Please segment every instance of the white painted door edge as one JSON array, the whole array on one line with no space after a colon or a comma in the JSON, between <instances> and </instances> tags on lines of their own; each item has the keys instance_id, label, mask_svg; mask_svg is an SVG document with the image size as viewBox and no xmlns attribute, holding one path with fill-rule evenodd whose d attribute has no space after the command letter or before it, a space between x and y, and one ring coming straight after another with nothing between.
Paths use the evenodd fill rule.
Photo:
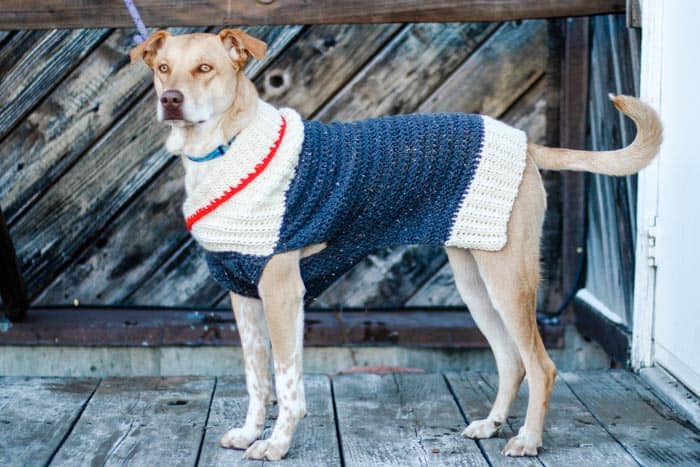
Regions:
<instances>
[{"instance_id":1,"label":"white painted door edge","mask_svg":"<svg viewBox=\"0 0 700 467\"><path fill-rule=\"evenodd\" d=\"M668 372L657 364L656 366L641 369L639 373L641 378L651 387L657 396L691 424L700 430L700 399Z\"/></svg>"},{"instance_id":2,"label":"white painted door edge","mask_svg":"<svg viewBox=\"0 0 700 467\"><path fill-rule=\"evenodd\" d=\"M631 363L634 370L653 365L653 335L656 269L653 240L649 233L654 231L658 217L659 158L656 158L647 168L641 171L638 177L637 212L637 233L633 317L633 333L631 355ZM643 0L641 4L642 12L642 44L640 98L659 111L661 102L662 54L664 2L660 0Z\"/></svg>"}]
</instances>

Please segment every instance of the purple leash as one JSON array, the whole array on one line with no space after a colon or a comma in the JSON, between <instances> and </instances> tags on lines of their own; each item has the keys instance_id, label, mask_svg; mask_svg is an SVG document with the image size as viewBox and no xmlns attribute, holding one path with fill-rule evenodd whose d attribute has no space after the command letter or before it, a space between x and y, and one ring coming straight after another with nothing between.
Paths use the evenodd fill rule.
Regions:
<instances>
[{"instance_id":1,"label":"purple leash","mask_svg":"<svg viewBox=\"0 0 700 467\"><path fill-rule=\"evenodd\" d=\"M148 36L148 32L146 26L142 20L137 8L132 0L124 0L124 3L129 12L132 19L138 31L138 33L133 36L133 40L135 44L139 44L144 42Z\"/></svg>"}]
</instances>

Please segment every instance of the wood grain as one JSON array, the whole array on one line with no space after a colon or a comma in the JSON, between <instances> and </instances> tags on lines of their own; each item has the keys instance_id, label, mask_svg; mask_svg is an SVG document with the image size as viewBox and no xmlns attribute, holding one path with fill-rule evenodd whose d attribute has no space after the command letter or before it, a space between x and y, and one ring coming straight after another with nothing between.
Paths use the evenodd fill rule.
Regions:
<instances>
[{"instance_id":1,"label":"wood grain","mask_svg":"<svg viewBox=\"0 0 700 467\"><path fill-rule=\"evenodd\" d=\"M600 425L586 407L581 402L562 379L558 377L551 397L543 435L543 448L538 457L545 465L556 466L572 463L576 465L599 466L634 466L636 462L619 443L609 436L604 427ZM526 381L521 387L511 412L515 416L510 420L512 428L517 429L523 424L527 405L528 388ZM483 373L482 377L490 391L491 396L495 397L497 385L497 376L492 373ZM596 378L606 373L604 372L595 372Z\"/></svg>"},{"instance_id":2,"label":"wood grain","mask_svg":"<svg viewBox=\"0 0 700 467\"><path fill-rule=\"evenodd\" d=\"M436 21L498 21L529 18L561 17L621 12L625 10L625 0L569 0L565 2L548 0L494 0L487 2L476 0L444 0L429 2L410 0L389 1L351 0L338 1L324 0L311 3L301 0L262 2L237 1L224 3L207 0L180 2L172 0L141 0L138 5L143 20L150 26L167 26L212 24L295 24ZM39 1L6 0L2 3L4 11L0 21L0 29L12 29L90 27L130 27L133 23L127 11L120 3L106 0L95 1L79 0L68 3L59 0Z\"/></svg>"},{"instance_id":3,"label":"wood grain","mask_svg":"<svg viewBox=\"0 0 700 467\"><path fill-rule=\"evenodd\" d=\"M62 445L50 465L54 466L91 465L149 465L194 466L204 430L215 382L213 378L183 377L160 378L145 377L141 378L108 378L102 381L71 433Z\"/></svg>"},{"instance_id":4,"label":"wood grain","mask_svg":"<svg viewBox=\"0 0 700 467\"><path fill-rule=\"evenodd\" d=\"M475 442L459 436L464 426L464 420L441 374L391 374L382 376L373 374L334 375L333 382L338 424L345 464L349 466L388 465L404 466L423 465L488 465Z\"/></svg>"},{"instance_id":5,"label":"wood grain","mask_svg":"<svg viewBox=\"0 0 700 467\"><path fill-rule=\"evenodd\" d=\"M84 154L86 150L125 114L152 85L149 79L151 70L144 66L129 66L128 53L133 44L132 39L133 30L113 32L81 63L8 135L0 149L0 196L7 207L8 217L12 222L31 203L37 199ZM178 29L172 32L184 32L193 30Z\"/></svg>"},{"instance_id":6,"label":"wood grain","mask_svg":"<svg viewBox=\"0 0 700 467\"><path fill-rule=\"evenodd\" d=\"M467 418L467 423L485 418L489 413L495 397L495 393L478 372L447 372L445 378L459 406ZM480 447L492 466L496 467L505 466L542 466L537 458L512 458L501 455L501 451L509 439L516 434L519 427L506 422L499 433L494 437L478 441Z\"/></svg>"},{"instance_id":7,"label":"wood grain","mask_svg":"<svg viewBox=\"0 0 700 467\"><path fill-rule=\"evenodd\" d=\"M0 139L35 105L54 88L56 84L102 40L107 36L109 30L103 29L69 31L63 30L54 30L40 36L37 41L32 43L32 47L4 75L0 84Z\"/></svg>"},{"instance_id":8,"label":"wood grain","mask_svg":"<svg viewBox=\"0 0 700 467\"><path fill-rule=\"evenodd\" d=\"M698 432L685 426L671 410L652 394L637 376L627 371L610 371L605 373L595 372L563 373L562 378L573 392L611 436L625 447L640 465L697 465L700 461L700 451L698 447Z\"/></svg>"},{"instance_id":9,"label":"wood grain","mask_svg":"<svg viewBox=\"0 0 700 467\"><path fill-rule=\"evenodd\" d=\"M4 32L5 36L0 47L0 80L2 80L7 73L12 67L16 63L21 59L21 57L45 36L51 32L39 30L37 31L25 30L22 31L10 32L8 31Z\"/></svg>"},{"instance_id":10,"label":"wood grain","mask_svg":"<svg viewBox=\"0 0 700 467\"><path fill-rule=\"evenodd\" d=\"M33 202L31 206L17 221L13 228L19 255L27 271L26 277L30 296L34 296L87 244L97 239L97 235L116 214L130 215L122 211L135 195L141 192L168 163L169 158L164 149L164 141L167 134L166 126L156 123L153 108L154 93L148 93L134 103L109 131L92 144L88 152L71 166L69 171L48 188L44 196ZM271 41L270 61L275 58L275 49L281 49L293 36L284 32L288 28L268 27L256 28L254 33Z\"/></svg>"},{"instance_id":11,"label":"wood grain","mask_svg":"<svg viewBox=\"0 0 700 467\"><path fill-rule=\"evenodd\" d=\"M293 108L307 119L312 115L371 59L399 29L399 25L390 24L386 25L323 25L309 28L272 63L256 83L260 92L261 98L275 105ZM283 76L283 83L277 87L272 86L271 81L275 76Z\"/></svg>"},{"instance_id":12,"label":"wood grain","mask_svg":"<svg viewBox=\"0 0 700 467\"><path fill-rule=\"evenodd\" d=\"M75 378L0 377L0 456L0 465L46 465L69 432L98 383L96 379Z\"/></svg>"},{"instance_id":13,"label":"wood grain","mask_svg":"<svg viewBox=\"0 0 700 467\"><path fill-rule=\"evenodd\" d=\"M288 454L282 462L286 465L303 467L332 466L341 465L338 440L336 436L332 398L329 377L320 375L305 375L304 380L308 414L297 427ZM237 465L244 462L248 465L264 465L261 461L243 460L244 451L221 448L218 441L230 428L242 425L245 418L248 400L244 377L219 378L211 406L211 409L198 465L211 466ZM268 411L265 436L269 435L276 418L277 406Z\"/></svg>"},{"instance_id":14,"label":"wood grain","mask_svg":"<svg viewBox=\"0 0 700 467\"><path fill-rule=\"evenodd\" d=\"M533 20L520 23L505 23L480 47L478 51L461 65L418 109L422 112L461 112L485 114L498 118L543 75L546 68L546 22L541 20Z\"/></svg>"},{"instance_id":15,"label":"wood grain","mask_svg":"<svg viewBox=\"0 0 700 467\"><path fill-rule=\"evenodd\" d=\"M496 29L498 25L479 23L470 23L459 25L430 23L426 24L412 24L405 28L365 67L314 116L321 121L335 120L347 121L416 111L421 103L426 98Z\"/></svg>"}]
</instances>

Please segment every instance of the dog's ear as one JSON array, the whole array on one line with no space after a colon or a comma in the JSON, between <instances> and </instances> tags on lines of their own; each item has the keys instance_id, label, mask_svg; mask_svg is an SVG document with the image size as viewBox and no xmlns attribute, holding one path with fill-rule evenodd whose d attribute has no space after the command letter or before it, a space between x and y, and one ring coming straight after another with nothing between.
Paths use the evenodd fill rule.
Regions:
<instances>
[{"instance_id":1,"label":"dog's ear","mask_svg":"<svg viewBox=\"0 0 700 467\"><path fill-rule=\"evenodd\" d=\"M241 67L252 57L259 59L264 58L267 48L266 43L248 34L240 29L223 29L218 35L233 61Z\"/></svg>"},{"instance_id":2,"label":"dog's ear","mask_svg":"<svg viewBox=\"0 0 700 467\"><path fill-rule=\"evenodd\" d=\"M131 50L130 53L131 64L135 64L139 59L143 59L146 64L150 67L153 68L154 59L157 54L158 49L161 49L167 38L171 36L170 32L163 30L159 30L150 35L144 42L138 45Z\"/></svg>"}]
</instances>

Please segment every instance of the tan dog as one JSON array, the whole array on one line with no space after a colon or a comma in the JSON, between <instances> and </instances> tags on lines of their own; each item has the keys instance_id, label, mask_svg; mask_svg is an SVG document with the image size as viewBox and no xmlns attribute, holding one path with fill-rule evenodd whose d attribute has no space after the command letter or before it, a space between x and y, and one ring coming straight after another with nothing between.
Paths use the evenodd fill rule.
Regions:
<instances>
[{"instance_id":1,"label":"tan dog","mask_svg":"<svg viewBox=\"0 0 700 467\"><path fill-rule=\"evenodd\" d=\"M556 373L538 332L535 313L536 293L539 281L539 256L541 229L545 211L545 194L538 168L580 170L613 175L633 174L647 165L657 152L661 141L661 125L655 112L637 99L626 96L611 97L614 105L636 122L638 135L630 146L616 151L595 152L548 148L529 143L524 171L508 224L506 245L498 251L469 250L448 247L447 252L459 293L494 351L499 377L497 397L487 418L471 422L462 435L474 439L487 438L495 435L506 420L511 404L524 377L528 375L529 401L524 425L505 447L502 453L512 456L536 455L541 444L544 420ZM287 453L295 427L306 411L302 375L303 300L305 288L300 271L300 259L320 251L327 245L317 244L301 250L289 251L273 256L264 269L258 285L259 300L232 293L231 300L243 347L249 403L246 419L242 427L230 430L220 441L225 448L247 449L245 457L257 459L280 459ZM249 125L258 105L258 94L252 82L244 76L243 69L247 59L264 57L267 45L239 30L225 29L217 35L203 34L173 36L163 31L156 32L131 52L132 63L142 58L154 72L154 83L158 98L158 116L173 127L166 146L171 153L203 155L226 143ZM268 365L271 341L279 414L270 439L258 440L263 430L267 407L274 399Z\"/></svg>"}]
</instances>

